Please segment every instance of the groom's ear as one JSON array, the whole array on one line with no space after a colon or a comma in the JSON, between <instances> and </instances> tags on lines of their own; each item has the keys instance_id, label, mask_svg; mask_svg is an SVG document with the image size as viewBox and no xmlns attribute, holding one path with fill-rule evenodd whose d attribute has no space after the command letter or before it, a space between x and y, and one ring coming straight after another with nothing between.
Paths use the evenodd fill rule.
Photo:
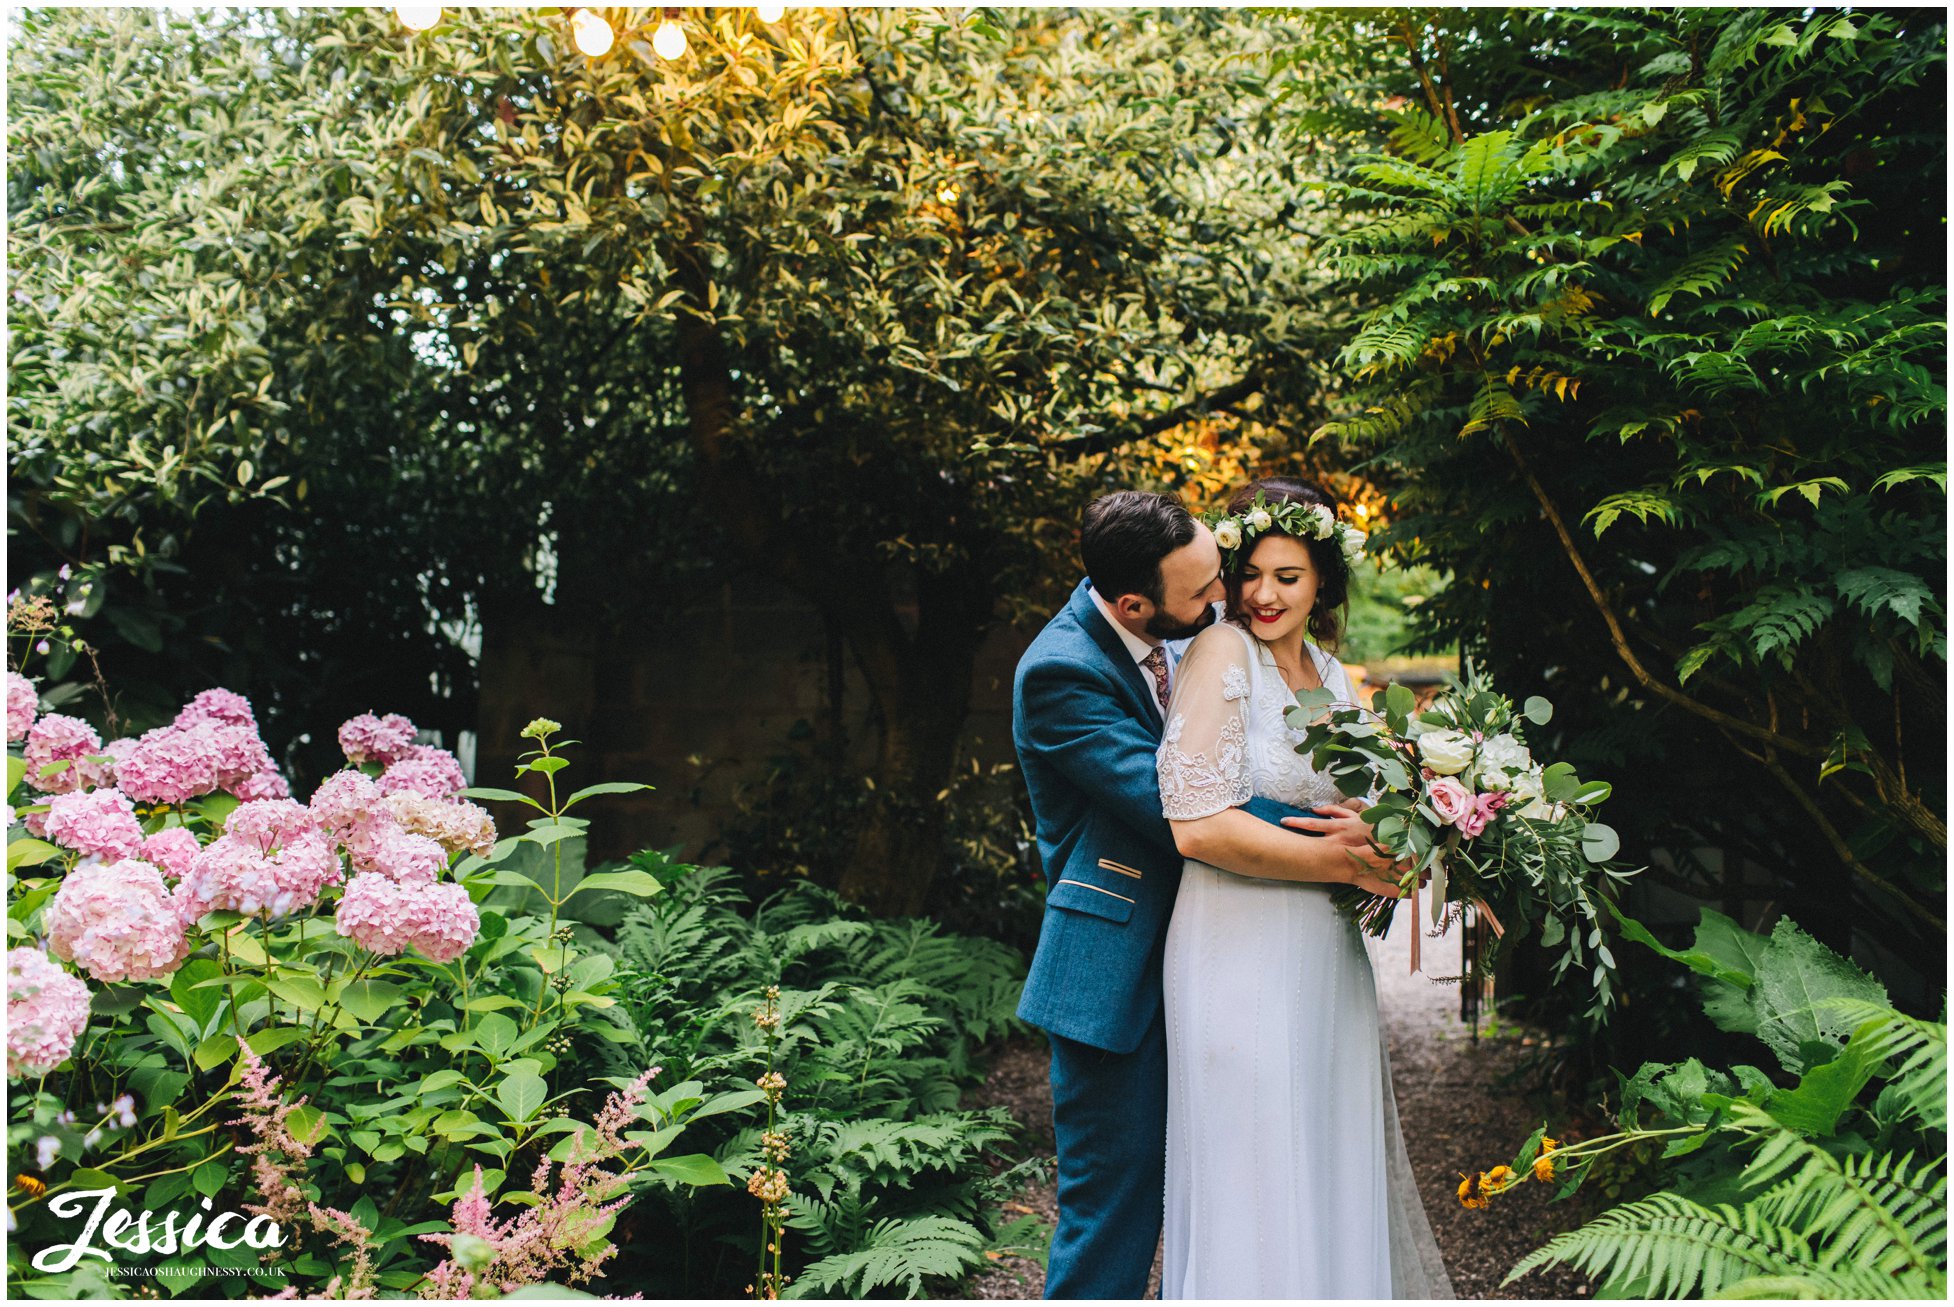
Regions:
<instances>
[{"instance_id":1,"label":"groom's ear","mask_svg":"<svg viewBox=\"0 0 1954 1307\"><path fill-rule=\"evenodd\" d=\"M1144 620L1151 616L1151 603L1142 596L1130 593L1120 597L1114 605L1115 611L1131 620Z\"/></svg>"}]
</instances>

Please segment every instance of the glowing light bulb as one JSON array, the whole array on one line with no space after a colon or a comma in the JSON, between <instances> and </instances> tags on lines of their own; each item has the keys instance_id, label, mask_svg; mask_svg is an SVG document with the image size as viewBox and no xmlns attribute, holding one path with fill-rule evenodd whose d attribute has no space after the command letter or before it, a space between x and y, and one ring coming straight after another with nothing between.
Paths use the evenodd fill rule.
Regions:
<instances>
[{"instance_id":1,"label":"glowing light bulb","mask_svg":"<svg viewBox=\"0 0 1954 1307\"><path fill-rule=\"evenodd\" d=\"M653 37L653 48L660 57L667 60L676 60L684 54L687 48L687 40L684 30L675 20L667 19L659 27Z\"/></svg>"},{"instance_id":2,"label":"glowing light bulb","mask_svg":"<svg viewBox=\"0 0 1954 1307\"><path fill-rule=\"evenodd\" d=\"M395 6L395 14L402 26L412 31L423 31L431 28L439 23L442 15L442 7L438 5L413 4Z\"/></svg>"},{"instance_id":3,"label":"glowing light bulb","mask_svg":"<svg viewBox=\"0 0 1954 1307\"><path fill-rule=\"evenodd\" d=\"M570 16L570 36L577 44L577 48L593 59L611 49L611 42L617 38L611 34L611 25L604 21L604 16L593 9L580 9Z\"/></svg>"},{"instance_id":4,"label":"glowing light bulb","mask_svg":"<svg viewBox=\"0 0 1954 1307\"><path fill-rule=\"evenodd\" d=\"M776 4L764 4L758 6L756 10L757 16L761 22L770 24L778 22L784 17L785 6Z\"/></svg>"},{"instance_id":5,"label":"glowing light bulb","mask_svg":"<svg viewBox=\"0 0 1954 1307\"><path fill-rule=\"evenodd\" d=\"M942 204L946 206L953 205L959 200L961 193L957 184L953 182L947 182L937 191L937 197Z\"/></svg>"}]
</instances>

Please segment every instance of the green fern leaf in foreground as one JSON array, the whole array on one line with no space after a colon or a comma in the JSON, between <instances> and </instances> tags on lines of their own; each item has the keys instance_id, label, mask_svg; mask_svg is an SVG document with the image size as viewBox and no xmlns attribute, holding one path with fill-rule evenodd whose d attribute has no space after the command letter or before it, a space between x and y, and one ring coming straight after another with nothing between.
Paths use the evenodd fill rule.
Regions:
<instances>
[{"instance_id":1,"label":"green fern leaf in foreground","mask_svg":"<svg viewBox=\"0 0 1954 1307\"><path fill-rule=\"evenodd\" d=\"M904 1220L883 1220L870 1229L866 1242L853 1251L828 1257L811 1265L789 1288L788 1297L800 1298L833 1291L849 1297L885 1296L880 1292L900 1284L908 1297L921 1296L925 1278L956 1276L982 1263L983 1235L964 1222L937 1217L920 1217Z\"/></svg>"}]
</instances>

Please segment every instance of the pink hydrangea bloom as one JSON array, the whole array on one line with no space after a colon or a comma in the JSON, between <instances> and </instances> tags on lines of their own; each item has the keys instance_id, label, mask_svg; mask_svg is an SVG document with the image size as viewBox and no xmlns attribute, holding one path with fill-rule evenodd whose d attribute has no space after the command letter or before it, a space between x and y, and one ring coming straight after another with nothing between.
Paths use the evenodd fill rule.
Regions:
<instances>
[{"instance_id":1,"label":"pink hydrangea bloom","mask_svg":"<svg viewBox=\"0 0 1954 1307\"><path fill-rule=\"evenodd\" d=\"M100 752L112 761L96 765L103 776L98 784L116 784L117 769L124 758L138 747L138 740L129 736L107 741Z\"/></svg>"},{"instance_id":2,"label":"pink hydrangea bloom","mask_svg":"<svg viewBox=\"0 0 1954 1307\"><path fill-rule=\"evenodd\" d=\"M291 797L290 786L284 777L275 770L265 770L256 773L228 787L231 793L243 800L276 799L287 799Z\"/></svg>"},{"instance_id":3,"label":"pink hydrangea bloom","mask_svg":"<svg viewBox=\"0 0 1954 1307\"><path fill-rule=\"evenodd\" d=\"M33 682L9 669L5 674L7 729L7 742L13 742L25 738L31 730L38 712L38 697Z\"/></svg>"},{"instance_id":4,"label":"pink hydrangea bloom","mask_svg":"<svg viewBox=\"0 0 1954 1307\"><path fill-rule=\"evenodd\" d=\"M417 729L411 721L397 713L381 717L368 713L348 720L339 728L338 739L347 758L356 764L370 762L389 765L407 756L407 750L413 745Z\"/></svg>"},{"instance_id":5,"label":"pink hydrangea bloom","mask_svg":"<svg viewBox=\"0 0 1954 1307\"><path fill-rule=\"evenodd\" d=\"M135 856L143 846L145 836L129 798L113 787L54 795L44 822L45 837L67 848L113 861Z\"/></svg>"},{"instance_id":6,"label":"pink hydrangea bloom","mask_svg":"<svg viewBox=\"0 0 1954 1307\"><path fill-rule=\"evenodd\" d=\"M357 830L371 821L380 808L382 797L373 779L358 771L347 769L333 774L320 783L309 804L320 826L337 843L347 843Z\"/></svg>"},{"instance_id":7,"label":"pink hydrangea bloom","mask_svg":"<svg viewBox=\"0 0 1954 1307\"><path fill-rule=\"evenodd\" d=\"M231 790L247 779L274 768L268 750L254 727L224 722L206 721L196 723L186 729L201 734L208 742L220 787Z\"/></svg>"},{"instance_id":8,"label":"pink hydrangea bloom","mask_svg":"<svg viewBox=\"0 0 1954 1307\"><path fill-rule=\"evenodd\" d=\"M102 743L95 729L82 720L59 713L50 713L37 720L27 733L23 753L28 783L46 793L66 793L103 782L100 767L82 761L85 757L102 753ZM64 761L73 764L53 775L43 776L45 767Z\"/></svg>"},{"instance_id":9,"label":"pink hydrangea bloom","mask_svg":"<svg viewBox=\"0 0 1954 1307\"><path fill-rule=\"evenodd\" d=\"M346 846L355 872L380 874L398 882L432 883L448 866L448 855L442 845L429 837L408 833L383 812L356 830Z\"/></svg>"},{"instance_id":10,"label":"pink hydrangea bloom","mask_svg":"<svg viewBox=\"0 0 1954 1307\"><path fill-rule=\"evenodd\" d=\"M145 840L140 855L142 859L159 868L169 879L180 879L189 874L193 863L202 846L193 832L184 827L170 827L151 835Z\"/></svg>"},{"instance_id":11,"label":"pink hydrangea bloom","mask_svg":"<svg viewBox=\"0 0 1954 1307\"><path fill-rule=\"evenodd\" d=\"M378 873L362 873L349 880L337 910L336 927L339 934L376 953L391 956L411 947L437 962L448 962L467 950L480 931L479 913L461 885L454 883L398 883Z\"/></svg>"},{"instance_id":12,"label":"pink hydrangea bloom","mask_svg":"<svg viewBox=\"0 0 1954 1307\"><path fill-rule=\"evenodd\" d=\"M417 793L431 798L445 800L453 797L466 787L467 782L459 761L448 751L430 746L413 746L409 756L390 765L377 782L382 794Z\"/></svg>"},{"instance_id":13,"label":"pink hydrangea bloom","mask_svg":"<svg viewBox=\"0 0 1954 1307\"><path fill-rule=\"evenodd\" d=\"M248 700L232 691L221 688L213 688L197 695L179 712L174 724L180 728L203 722L221 723L250 728L255 734L257 727L254 713Z\"/></svg>"},{"instance_id":14,"label":"pink hydrangea bloom","mask_svg":"<svg viewBox=\"0 0 1954 1307\"><path fill-rule=\"evenodd\" d=\"M46 909L43 919L52 951L101 981L148 980L175 972L189 952L189 946L160 871L147 863L131 859L108 864L81 867L67 876Z\"/></svg>"},{"instance_id":15,"label":"pink hydrangea bloom","mask_svg":"<svg viewBox=\"0 0 1954 1307\"><path fill-rule=\"evenodd\" d=\"M241 803L226 819L222 834L250 843L262 853L271 853L307 835L323 834L316 816L308 806L288 799L266 799Z\"/></svg>"},{"instance_id":16,"label":"pink hydrangea bloom","mask_svg":"<svg viewBox=\"0 0 1954 1307\"><path fill-rule=\"evenodd\" d=\"M225 833L202 850L195 858L190 871L177 888L177 910L186 924L215 909L282 917L315 903L324 887L339 883L344 873L329 838L316 828L292 829L282 823L297 821L288 814L274 814L259 821L249 817L238 833L232 833L245 809L266 805L306 812L305 806L271 799L241 806L231 817Z\"/></svg>"},{"instance_id":17,"label":"pink hydrangea bloom","mask_svg":"<svg viewBox=\"0 0 1954 1307\"><path fill-rule=\"evenodd\" d=\"M418 794L391 794L385 801L385 809L405 832L433 839L451 852L466 850L485 857L496 841L496 831L492 818L484 809L467 801L441 802Z\"/></svg>"},{"instance_id":18,"label":"pink hydrangea bloom","mask_svg":"<svg viewBox=\"0 0 1954 1307\"><path fill-rule=\"evenodd\" d=\"M42 950L22 946L8 952L7 1054L9 1079L45 1075L67 1058L88 1020L90 996L85 984L50 960Z\"/></svg>"},{"instance_id":19,"label":"pink hydrangea bloom","mask_svg":"<svg viewBox=\"0 0 1954 1307\"><path fill-rule=\"evenodd\" d=\"M175 804L210 792L218 787L217 760L209 722L187 728L163 727L147 732L116 761L115 772L119 787L138 802Z\"/></svg>"}]
</instances>

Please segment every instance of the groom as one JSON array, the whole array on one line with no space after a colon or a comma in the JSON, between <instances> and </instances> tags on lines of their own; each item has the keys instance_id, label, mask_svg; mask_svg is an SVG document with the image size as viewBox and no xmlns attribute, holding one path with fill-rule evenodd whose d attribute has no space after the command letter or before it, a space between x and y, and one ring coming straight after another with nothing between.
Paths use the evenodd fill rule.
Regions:
<instances>
[{"instance_id":1,"label":"groom","mask_svg":"<svg viewBox=\"0 0 1954 1307\"><path fill-rule=\"evenodd\" d=\"M1034 810L1038 847L1048 884L1047 908L1018 1014L1050 1034L1059 1216L1047 1270L1047 1298L1142 1298L1163 1222L1168 1070L1161 975L1165 938L1184 860L1162 811L1155 768L1174 669L1165 643L1189 638L1215 621L1212 604L1224 598L1220 551L1211 533L1171 497L1126 490L1096 500L1085 512L1080 546L1088 578L1033 642L1016 668L1013 737ZM1303 850L1284 825L1336 840L1376 867L1362 822L1339 808L1321 818L1258 797L1203 858L1234 873L1295 880Z\"/></svg>"}]
</instances>

